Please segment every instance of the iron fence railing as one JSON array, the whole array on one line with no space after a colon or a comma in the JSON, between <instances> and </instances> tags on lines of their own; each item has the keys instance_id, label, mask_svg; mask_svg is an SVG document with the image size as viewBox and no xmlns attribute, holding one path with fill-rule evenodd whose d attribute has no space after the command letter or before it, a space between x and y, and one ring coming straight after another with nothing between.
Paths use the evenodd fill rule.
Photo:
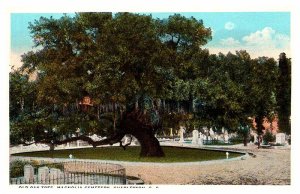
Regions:
<instances>
[{"instance_id":1,"label":"iron fence railing","mask_svg":"<svg viewBox=\"0 0 300 194\"><path fill-rule=\"evenodd\" d=\"M29 165L24 165L24 176L20 177L10 178L10 183L13 184L108 184L126 184L126 172L124 167L120 165L116 164L97 162L73 161L68 162L54 163L48 163L35 166Z\"/></svg>"}]
</instances>

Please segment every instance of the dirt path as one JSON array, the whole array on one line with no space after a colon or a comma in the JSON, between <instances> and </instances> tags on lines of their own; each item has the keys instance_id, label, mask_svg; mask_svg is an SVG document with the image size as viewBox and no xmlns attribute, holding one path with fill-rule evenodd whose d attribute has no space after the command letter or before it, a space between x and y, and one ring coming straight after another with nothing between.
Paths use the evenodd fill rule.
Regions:
<instances>
[{"instance_id":1,"label":"dirt path","mask_svg":"<svg viewBox=\"0 0 300 194\"><path fill-rule=\"evenodd\" d=\"M240 160L211 164L196 164L188 165L180 164L167 166L153 165L124 165L126 168L126 175L133 176L141 177L146 184L173 184L177 185L181 184L212 185L242 185L246 184L251 185L290 185L290 170L291 166L290 153L290 148L280 149L258 149L254 146L245 148L255 154L257 157L249 157L245 160Z\"/></svg>"}]
</instances>

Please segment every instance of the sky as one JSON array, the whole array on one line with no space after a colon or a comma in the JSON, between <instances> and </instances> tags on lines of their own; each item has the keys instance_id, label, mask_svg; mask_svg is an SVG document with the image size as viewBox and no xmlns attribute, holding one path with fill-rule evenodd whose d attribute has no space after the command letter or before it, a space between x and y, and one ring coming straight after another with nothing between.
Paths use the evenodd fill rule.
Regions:
<instances>
[{"instance_id":1,"label":"sky","mask_svg":"<svg viewBox=\"0 0 300 194\"><path fill-rule=\"evenodd\" d=\"M252 58L263 56L272 57L278 60L278 57L281 52L285 52L289 58L291 57L290 44L290 12L176 12L187 17L194 17L199 20L203 20L204 26L212 29L212 40L202 47L209 49L210 53L218 54L219 52L226 53L230 52L235 53L236 50L246 50ZM64 13L11 13L11 65L17 67L21 65L20 56L29 51L34 49L32 40L28 25L30 21L32 23L41 17L49 17L60 18ZM175 13L167 12L157 12L151 13L147 12L142 14L151 14L153 18L166 18ZM69 15L74 15L74 13L66 13Z\"/></svg>"}]
</instances>

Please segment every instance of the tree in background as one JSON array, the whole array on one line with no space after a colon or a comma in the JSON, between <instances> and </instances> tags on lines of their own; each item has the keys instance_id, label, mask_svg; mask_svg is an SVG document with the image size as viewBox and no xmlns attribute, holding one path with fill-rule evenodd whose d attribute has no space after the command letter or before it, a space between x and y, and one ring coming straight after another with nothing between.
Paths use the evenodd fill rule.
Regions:
<instances>
[{"instance_id":1,"label":"tree in background","mask_svg":"<svg viewBox=\"0 0 300 194\"><path fill-rule=\"evenodd\" d=\"M256 129L258 135L261 140L264 129L263 124L264 119L270 117L276 110L276 87L278 71L277 72L276 61L272 58L264 57L260 57L253 60L251 66L250 73L251 71L251 79L249 83L250 88L248 94L250 98L248 98L250 103L249 108L253 115L255 115ZM260 141L258 141L258 148L260 145Z\"/></svg>"},{"instance_id":2,"label":"tree in background","mask_svg":"<svg viewBox=\"0 0 300 194\"><path fill-rule=\"evenodd\" d=\"M291 112L291 59L287 58L285 53L281 53L279 57L279 73L278 80L276 88L277 90L276 95L277 99L277 103L278 109L277 109L279 120L279 130L288 134L292 133L291 132L290 118Z\"/></svg>"},{"instance_id":3,"label":"tree in background","mask_svg":"<svg viewBox=\"0 0 300 194\"><path fill-rule=\"evenodd\" d=\"M33 135L31 132L33 131L30 129L32 126L32 120L30 119L36 110L36 95L37 91L34 82L30 82L28 75L24 75L18 71L12 71L9 75L9 98L10 102L9 106L10 124L10 140L11 144L16 144L24 140L32 140Z\"/></svg>"}]
</instances>

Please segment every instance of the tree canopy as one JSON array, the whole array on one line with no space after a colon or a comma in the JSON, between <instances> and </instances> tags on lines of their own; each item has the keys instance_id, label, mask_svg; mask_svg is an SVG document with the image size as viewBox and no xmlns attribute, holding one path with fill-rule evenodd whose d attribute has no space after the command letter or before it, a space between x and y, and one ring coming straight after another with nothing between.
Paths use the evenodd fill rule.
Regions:
<instances>
[{"instance_id":1,"label":"tree canopy","mask_svg":"<svg viewBox=\"0 0 300 194\"><path fill-rule=\"evenodd\" d=\"M276 62L273 58L261 57L253 60L245 50L234 53L211 55L208 50L200 48L212 38L210 29L204 26L203 21L175 14L166 19L153 19L151 15L143 15L131 13L77 13L74 17L64 16L58 19L42 17L29 25L36 49L22 55L23 65L21 69L10 74L10 104L11 144L20 143L40 142L56 145L80 139L86 141L95 146L120 142L124 135L129 134L136 136L142 146L141 156L163 156L162 151L158 149L159 143L154 137L155 133L165 128L175 126L180 122L190 123L194 126L205 126L224 127L230 130L236 130L249 123L249 117L256 117L261 121L276 109L276 86L278 74ZM91 134L96 134L107 137L104 141L95 142L87 136ZM28 81L28 75L34 72L38 74L34 81ZM85 97L92 100L87 103L83 101ZM258 124L258 132L262 128Z\"/></svg>"}]
</instances>

